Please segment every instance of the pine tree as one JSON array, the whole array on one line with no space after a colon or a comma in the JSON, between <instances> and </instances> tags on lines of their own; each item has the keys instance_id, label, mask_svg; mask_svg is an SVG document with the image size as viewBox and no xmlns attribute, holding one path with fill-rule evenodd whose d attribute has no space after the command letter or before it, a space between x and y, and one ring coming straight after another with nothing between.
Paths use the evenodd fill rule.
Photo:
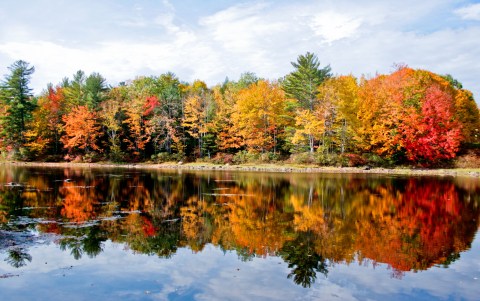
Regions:
<instances>
[{"instance_id":1,"label":"pine tree","mask_svg":"<svg viewBox=\"0 0 480 301\"><path fill-rule=\"evenodd\" d=\"M295 69L296 70L287 75L283 83L283 88L288 98L296 99L301 107L309 110L313 112L319 85L326 79L331 77L331 67L328 65L320 69L320 62L315 54L308 52L304 55L300 55L297 59L297 62L290 62Z\"/></svg>"},{"instance_id":2,"label":"pine tree","mask_svg":"<svg viewBox=\"0 0 480 301\"><path fill-rule=\"evenodd\" d=\"M4 80L1 84L0 91L0 103L2 107L0 119L0 126L1 130L0 135L3 139L3 146L10 147L17 151L25 142L24 134L26 130L26 125L29 119L31 119L32 113L35 107L35 102L32 96L32 90L29 86L30 78L36 69L25 61L20 60L13 63L9 68L10 74L6 75Z\"/></svg>"}]
</instances>

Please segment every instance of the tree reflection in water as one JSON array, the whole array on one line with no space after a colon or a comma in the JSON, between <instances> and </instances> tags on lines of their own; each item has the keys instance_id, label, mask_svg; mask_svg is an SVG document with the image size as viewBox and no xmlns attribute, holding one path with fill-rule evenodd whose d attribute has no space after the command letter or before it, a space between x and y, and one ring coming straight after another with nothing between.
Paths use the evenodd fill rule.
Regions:
<instances>
[{"instance_id":1,"label":"tree reflection in water","mask_svg":"<svg viewBox=\"0 0 480 301\"><path fill-rule=\"evenodd\" d=\"M480 205L480 186L474 181L439 178L415 178L356 175L258 174L223 172L187 173L147 171L143 172L76 169L52 169L49 174L38 174L38 169L13 168L0 171L1 180L25 183L29 188L0 186L0 222L4 230L11 226L19 215L28 217L39 232L60 235L58 242L62 250L69 250L74 258L79 259L85 254L93 258L102 252L103 242L109 240L123 244L134 252L168 258L175 254L178 249L187 247L194 252L201 252L208 243L227 251L235 251L241 259L246 261L254 257L280 256L292 271L287 276L298 284L308 288L317 279L317 272L327 276L329 265L357 262L389 265L394 277L401 277L404 272L424 270L436 265L447 266L459 258L460 252L469 249L479 225ZM31 260L24 248L12 249L5 245L0 247L10 252L9 263L19 267ZM65 177L73 180L64 183Z\"/></svg>"},{"instance_id":2,"label":"tree reflection in water","mask_svg":"<svg viewBox=\"0 0 480 301\"><path fill-rule=\"evenodd\" d=\"M73 257L77 260L81 258L84 253L89 257L93 258L100 254L103 250L102 246L102 242L106 241L108 233L104 232L104 229L97 225L92 225L92 226L76 228L71 228L64 232L63 233L63 237L59 239L58 243L62 250L70 250Z\"/></svg>"},{"instance_id":3,"label":"tree reflection in water","mask_svg":"<svg viewBox=\"0 0 480 301\"><path fill-rule=\"evenodd\" d=\"M4 260L12 266L16 268L24 267L27 263L27 261L30 262L32 261L32 257L22 248L14 248L8 250L8 257Z\"/></svg>"},{"instance_id":4,"label":"tree reflection in water","mask_svg":"<svg viewBox=\"0 0 480 301\"><path fill-rule=\"evenodd\" d=\"M307 232L299 232L294 240L288 241L285 243L280 253L281 256L292 270L288 277L293 279L295 283L304 287L310 287L313 282L315 281L317 272L321 273L327 276L328 272L326 260L316 252L314 247L315 243L315 235L311 231Z\"/></svg>"}]
</instances>

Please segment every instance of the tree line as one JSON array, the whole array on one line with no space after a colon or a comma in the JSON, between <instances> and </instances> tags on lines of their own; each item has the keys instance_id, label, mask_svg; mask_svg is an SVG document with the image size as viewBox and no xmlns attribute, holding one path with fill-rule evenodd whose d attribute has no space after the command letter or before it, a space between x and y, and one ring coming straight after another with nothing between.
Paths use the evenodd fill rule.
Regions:
<instances>
[{"instance_id":1,"label":"tree line","mask_svg":"<svg viewBox=\"0 0 480 301\"><path fill-rule=\"evenodd\" d=\"M322 67L316 54L307 52L292 63L293 71L278 80L261 79L251 72L242 73L238 81L227 80L210 88L200 79L188 84L170 72L156 76L140 77L110 87L99 72L88 75L81 71L55 85L49 84L40 96L33 96L29 83L34 67L22 60L12 64L0 87L0 146L3 157L19 160L58 161L67 160L87 161L106 160L118 162L201 160L217 163L243 163L251 161L273 162L280 160L328 165L403 164L430 166L449 162L462 150L478 144L480 124L479 111L472 94L450 75L441 75L400 65L392 73L358 78L351 75L333 75L329 65Z\"/></svg>"}]
</instances>

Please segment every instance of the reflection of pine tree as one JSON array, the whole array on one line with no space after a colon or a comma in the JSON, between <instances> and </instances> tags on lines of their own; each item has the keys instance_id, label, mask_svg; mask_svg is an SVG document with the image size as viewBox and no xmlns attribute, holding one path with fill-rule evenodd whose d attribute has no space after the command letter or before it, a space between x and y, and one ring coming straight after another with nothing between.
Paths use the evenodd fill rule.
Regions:
<instances>
[{"instance_id":1,"label":"reflection of pine tree","mask_svg":"<svg viewBox=\"0 0 480 301\"><path fill-rule=\"evenodd\" d=\"M65 237L61 239L59 243L60 249L64 251L70 248L71 252L71 255L77 260L81 258L84 252L91 258L95 257L100 254L103 250L102 246L102 242L107 239L105 231L101 231L100 226L92 226L90 227L75 229L75 230L72 236Z\"/></svg>"},{"instance_id":2,"label":"reflection of pine tree","mask_svg":"<svg viewBox=\"0 0 480 301\"><path fill-rule=\"evenodd\" d=\"M12 216L16 216L27 215L22 209L24 205L24 198L22 197L23 187L19 186L17 187L8 187L8 189L4 189L0 191L0 223L2 220L2 215L4 218L3 222L7 222ZM4 226L2 222L2 224L1 226Z\"/></svg>"},{"instance_id":3,"label":"reflection of pine tree","mask_svg":"<svg viewBox=\"0 0 480 301\"><path fill-rule=\"evenodd\" d=\"M328 272L326 260L320 255L315 252L314 243L316 239L314 235L311 231L306 232L298 232L297 237L293 240L285 243L280 253L282 258L288 263L288 267L292 269L291 273L288 275L288 279L293 277L295 283L304 287L310 287L312 283L314 283L316 279L316 272L320 272L326 276Z\"/></svg>"},{"instance_id":4,"label":"reflection of pine tree","mask_svg":"<svg viewBox=\"0 0 480 301\"><path fill-rule=\"evenodd\" d=\"M99 226L88 227L86 238L85 236L82 240L83 249L87 255L91 258L95 257L100 254L103 250L102 246L102 242L106 240L107 238L107 233L105 233L101 230Z\"/></svg>"},{"instance_id":5,"label":"reflection of pine tree","mask_svg":"<svg viewBox=\"0 0 480 301\"><path fill-rule=\"evenodd\" d=\"M31 262L32 258L32 257L21 248L16 248L8 250L8 257L4 260L12 266L16 268L19 268L24 266L27 264L26 261Z\"/></svg>"},{"instance_id":6,"label":"reflection of pine tree","mask_svg":"<svg viewBox=\"0 0 480 301\"><path fill-rule=\"evenodd\" d=\"M81 247L81 240L76 237L66 237L62 239L61 239L59 243L60 247L61 250L64 251L68 249L72 250L71 251L71 255L77 260L81 259L82 255L83 255L83 251Z\"/></svg>"},{"instance_id":7,"label":"reflection of pine tree","mask_svg":"<svg viewBox=\"0 0 480 301\"><path fill-rule=\"evenodd\" d=\"M236 247L236 252L239 259L244 262L250 261L255 257L255 253L250 252L250 250L246 247L238 247L237 249Z\"/></svg>"}]
</instances>

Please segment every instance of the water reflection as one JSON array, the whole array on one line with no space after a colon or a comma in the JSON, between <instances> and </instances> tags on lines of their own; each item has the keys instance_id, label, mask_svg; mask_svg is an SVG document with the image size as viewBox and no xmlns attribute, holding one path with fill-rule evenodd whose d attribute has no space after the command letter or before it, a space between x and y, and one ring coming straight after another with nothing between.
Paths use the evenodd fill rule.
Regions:
<instances>
[{"instance_id":1,"label":"water reflection","mask_svg":"<svg viewBox=\"0 0 480 301\"><path fill-rule=\"evenodd\" d=\"M290 273L286 276L302 287L310 287L317 277L326 277L331 266L336 264L367 263L374 266L379 263L389 264L393 277L401 278L405 272L425 270L435 265L448 266L460 257L460 252L469 249L479 225L480 205L480 186L477 180L465 179L385 177L362 175L255 174L226 172L187 173L183 172L134 172L127 170L42 169L10 167L0 170L0 232L0 250L8 252L7 262L14 267L24 266L32 260L27 249L36 243L25 232L34 230L44 234L54 234L60 249L69 252L76 260L86 256L93 258L101 253L106 240L120 243L137 253L169 258L181 248L187 247L194 252L201 252L209 243L226 251L234 250L241 260L248 261L255 257L279 256L287 263Z\"/></svg>"}]
</instances>

